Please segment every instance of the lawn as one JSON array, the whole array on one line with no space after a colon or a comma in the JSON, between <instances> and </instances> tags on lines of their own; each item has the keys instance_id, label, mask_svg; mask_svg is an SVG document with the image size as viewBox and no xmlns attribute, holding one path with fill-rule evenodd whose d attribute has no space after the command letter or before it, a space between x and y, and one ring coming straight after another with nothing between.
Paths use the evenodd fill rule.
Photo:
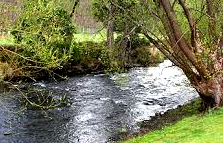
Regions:
<instances>
[{"instance_id":1,"label":"lawn","mask_svg":"<svg viewBox=\"0 0 223 143\"><path fill-rule=\"evenodd\" d=\"M74 37L75 41L78 42L84 42L89 41L97 43L100 43L106 41L107 35L105 30L103 30L94 34L90 34L86 33L86 34L83 33L79 34L75 34ZM114 33L114 39L116 39L119 35L116 33Z\"/></svg>"},{"instance_id":2,"label":"lawn","mask_svg":"<svg viewBox=\"0 0 223 143\"><path fill-rule=\"evenodd\" d=\"M75 41L78 42L84 42L89 41L97 43L100 43L106 40L106 34L103 30L102 32L100 32L96 34L75 34L74 37ZM14 44L13 41L12 37L10 36L0 36L0 45L12 45ZM114 36L117 37L117 34Z\"/></svg>"},{"instance_id":3,"label":"lawn","mask_svg":"<svg viewBox=\"0 0 223 143\"><path fill-rule=\"evenodd\" d=\"M154 132L149 133L142 136L131 139L128 141L122 143L223 143L223 108L221 108L221 109L207 113L203 116L199 115L193 115L195 116L185 118L177 123L171 126L164 127L163 129L154 131Z\"/></svg>"},{"instance_id":4,"label":"lawn","mask_svg":"<svg viewBox=\"0 0 223 143\"><path fill-rule=\"evenodd\" d=\"M89 41L97 43L100 43L106 41L107 36L106 34L106 30L103 30L94 34L84 33L78 33L74 34L74 38L75 42L85 42ZM0 45L11 45L15 44L13 42L12 36L0 36ZM118 35L117 33L114 33L114 37L115 39L119 36Z\"/></svg>"},{"instance_id":5,"label":"lawn","mask_svg":"<svg viewBox=\"0 0 223 143\"><path fill-rule=\"evenodd\" d=\"M7 36L0 36L0 45L11 45L15 44L13 43L13 39L11 37Z\"/></svg>"},{"instance_id":6,"label":"lawn","mask_svg":"<svg viewBox=\"0 0 223 143\"><path fill-rule=\"evenodd\" d=\"M106 35L102 33L97 33L99 34L75 34L74 37L76 42L82 42L91 41L97 43L98 43L102 42L106 40Z\"/></svg>"}]
</instances>

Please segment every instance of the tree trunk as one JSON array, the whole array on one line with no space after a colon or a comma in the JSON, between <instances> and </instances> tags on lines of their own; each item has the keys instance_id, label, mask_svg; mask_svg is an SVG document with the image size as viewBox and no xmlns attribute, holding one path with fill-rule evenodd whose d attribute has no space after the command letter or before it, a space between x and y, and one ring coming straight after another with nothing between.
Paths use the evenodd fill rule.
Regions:
<instances>
[{"instance_id":1,"label":"tree trunk","mask_svg":"<svg viewBox=\"0 0 223 143\"><path fill-rule=\"evenodd\" d=\"M177 19L174 11L171 5L169 0L157 0L157 9L162 9L164 16L159 19L164 20L163 24L165 29L170 41L170 46L174 53L182 53L177 55L172 56L177 62L178 66L183 69L183 70L186 75L198 92L202 100L203 106L205 110L208 107L223 106L223 79L222 72L223 64L222 59L214 55L216 59L214 62L216 62L216 68L210 71L207 66L201 58L197 56L188 43L192 42L191 46L196 46L195 42L196 40L195 33L196 35L196 26L192 16L189 10L183 1L179 0L179 2L183 9L186 17L192 34L190 38L188 39L184 36L183 32ZM182 57L183 56L186 61L187 65L179 61ZM210 32L215 36L215 31ZM213 24L213 22L210 23ZM208 8L211 9L213 8Z\"/></svg>"},{"instance_id":2,"label":"tree trunk","mask_svg":"<svg viewBox=\"0 0 223 143\"><path fill-rule=\"evenodd\" d=\"M123 66L126 67L126 62L128 62L128 60L126 59L128 59L127 55L128 57L128 50L129 46L128 48L129 36L130 36L128 31L129 29L128 30L128 25L129 24L125 23L124 34L123 35L123 39L121 41L120 48L122 49L122 53L121 57Z\"/></svg>"},{"instance_id":3,"label":"tree trunk","mask_svg":"<svg viewBox=\"0 0 223 143\"><path fill-rule=\"evenodd\" d=\"M216 78L207 80L199 83L199 85L197 87L198 92L203 102L203 105L204 109L208 107L216 107L223 106L223 77L218 77Z\"/></svg>"},{"instance_id":4,"label":"tree trunk","mask_svg":"<svg viewBox=\"0 0 223 143\"><path fill-rule=\"evenodd\" d=\"M74 15L75 11L75 10L77 6L80 1L81 0L76 0L73 6L72 11L70 14L70 18L71 17Z\"/></svg>"},{"instance_id":5,"label":"tree trunk","mask_svg":"<svg viewBox=\"0 0 223 143\"><path fill-rule=\"evenodd\" d=\"M114 23L113 12L113 8L112 3L109 8L109 15L107 29L107 45L109 48L113 48L114 46Z\"/></svg>"},{"instance_id":6,"label":"tree trunk","mask_svg":"<svg viewBox=\"0 0 223 143\"><path fill-rule=\"evenodd\" d=\"M216 28L216 19L215 15L216 11L214 6L215 2L215 0L206 0L207 12L207 13L209 17L209 24L208 28L210 39L211 41L212 39L212 43L213 45L217 43L217 39Z\"/></svg>"}]
</instances>

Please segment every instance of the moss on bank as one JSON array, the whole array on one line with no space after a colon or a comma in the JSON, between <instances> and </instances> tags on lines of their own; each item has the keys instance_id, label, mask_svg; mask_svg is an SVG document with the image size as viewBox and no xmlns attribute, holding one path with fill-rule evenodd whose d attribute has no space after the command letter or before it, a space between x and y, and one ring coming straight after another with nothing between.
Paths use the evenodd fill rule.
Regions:
<instances>
[{"instance_id":1,"label":"moss on bank","mask_svg":"<svg viewBox=\"0 0 223 143\"><path fill-rule=\"evenodd\" d=\"M167 126L159 130L154 131L141 136L130 139L127 141L122 143L222 143L223 141L223 107L218 110L212 111L203 115L199 113L197 113L192 110L191 110L194 115L192 116L183 118L182 120L173 125L169 126ZM181 112L181 114L185 114L185 112Z\"/></svg>"}]
</instances>

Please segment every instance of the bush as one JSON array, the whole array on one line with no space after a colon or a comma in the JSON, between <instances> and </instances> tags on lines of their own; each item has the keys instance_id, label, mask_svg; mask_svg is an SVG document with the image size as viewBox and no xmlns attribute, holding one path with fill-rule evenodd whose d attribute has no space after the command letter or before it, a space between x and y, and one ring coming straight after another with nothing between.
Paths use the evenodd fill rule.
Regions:
<instances>
[{"instance_id":1,"label":"bush","mask_svg":"<svg viewBox=\"0 0 223 143\"><path fill-rule=\"evenodd\" d=\"M69 14L58 5L56 4L55 0L29 0L23 4L23 11L17 23L13 28L12 32L11 32L16 42L24 46L24 50L21 54L22 56L31 58L33 61L37 61L37 63L42 63L39 65L49 68L53 68L58 67L62 65L64 61L68 60L71 55L72 51L71 44L73 36L74 31L74 27L71 20Z\"/></svg>"},{"instance_id":2,"label":"bush","mask_svg":"<svg viewBox=\"0 0 223 143\"><path fill-rule=\"evenodd\" d=\"M110 49L106 46L104 42L100 43L90 42L92 41L85 41L87 42L75 43L73 44L77 46L78 51L74 52L80 54L74 55L72 57L73 64L76 64L75 67L83 72L90 72L94 71L101 72L118 72L123 71L121 62L118 54L120 53L118 50L114 49Z\"/></svg>"},{"instance_id":3,"label":"bush","mask_svg":"<svg viewBox=\"0 0 223 143\"><path fill-rule=\"evenodd\" d=\"M164 60L164 56L155 48L152 48L152 46L150 46L150 42L145 38L139 35L140 34L134 34L136 35L132 35L130 40L129 40L126 48L126 52L122 47L118 48L120 49L119 51L123 53L124 51L125 55L125 60L124 58L125 65L130 66L128 67L139 66L150 66L148 65L159 63L163 61ZM116 40L115 39L116 46L120 46L120 44L123 39L123 35L119 35L121 36L118 36Z\"/></svg>"},{"instance_id":4,"label":"bush","mask_svg":"<svg viewBox=\"0 0 223 143\"><path fill-rule=\"evenodd\" d=\"M164 55L159 51L155 48L151 46L142 46L135 48L136 49L132 52L132 56L135 61L135 63L140 64L142 66L147 66L159 63L164 61Z\"/></svg>"},{"instance_id":5,"label":"bush","mask_svg":"<svg viewBox=\"0 0 223 143\"><path fill-rule=\"evenodd\" d=\"M102 43L96 43L88 41L86 42L78 43L78 46L80 54L79 64L81 65L83 69L96 70L100 70L108 67L109 65L109 52L108 47L104 46L104 44Z\"/></svg>"},{"instance_id":6,"label":"bush","mask_svg":"<svg viewBox=\"0 0 223 143\"><path fill-rule=\"evenodd\" d=\"M150 45L150 42L145 38L139 36L141 35L135 34L137 35L132 35L130 41L129 40L127 46L130 47L132 48L130 49L134 49L141 46L146 46ZM121 42L124 38L123 35L119 35L115 40L115 44L118 46L119 46Z\"/></svg>"}]
</instances>

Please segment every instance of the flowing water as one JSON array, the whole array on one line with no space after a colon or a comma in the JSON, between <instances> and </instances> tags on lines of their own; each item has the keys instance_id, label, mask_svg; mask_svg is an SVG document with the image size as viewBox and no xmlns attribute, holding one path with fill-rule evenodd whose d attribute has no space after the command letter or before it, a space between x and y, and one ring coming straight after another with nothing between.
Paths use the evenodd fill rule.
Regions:
<instances>
[{"instance_id":1,"label":"flowing water","mask_svg":"<svg viewBox=\"0 0 223 143\"><path fill-rule=\"evenodd\" d=\"M67 93L70 97L71 103L69 106L60 108L52 109L46 111L38 110L28 110L17 112L21 110L21 106L17 99L19 95L15 93L0 96L0 142L3 143L106 143L111 141L115 141L120 139L121 134L126 132L131 133L137 132L139 129L137 122L148 119L158 113L163 113L169 109L175 108L179 105L184 104L198 96L195 90L190 85L187 79L177 67L172 66L171 62L166 61L156 67L142 68L133 68L127 73L107 75L87 75L74 77L65 81L52 83L44 82L33 83L32 86L42 88L60 93Z\"/></svg>"}]
</instances>

